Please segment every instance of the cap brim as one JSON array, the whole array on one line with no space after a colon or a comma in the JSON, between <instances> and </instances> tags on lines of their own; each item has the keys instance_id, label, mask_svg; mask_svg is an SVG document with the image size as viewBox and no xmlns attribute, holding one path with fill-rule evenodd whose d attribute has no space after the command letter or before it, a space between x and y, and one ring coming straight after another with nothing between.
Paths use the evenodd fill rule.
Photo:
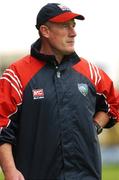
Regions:
<instances>
[{"instance_id":1,"label":"cap brim","mask_svg":"<svg viewBox=\"0 0 119 180\"><path fill-rule=\"evenodd\" d=\"M65 12L65 13L58 15L50 19L49 20L49 21L54 22L60 22L58 23L62 22L65 22L69 20L74 19L84 20L85 19L83 15L77 14L70 12Z\"/></svg>"}]
</instances>

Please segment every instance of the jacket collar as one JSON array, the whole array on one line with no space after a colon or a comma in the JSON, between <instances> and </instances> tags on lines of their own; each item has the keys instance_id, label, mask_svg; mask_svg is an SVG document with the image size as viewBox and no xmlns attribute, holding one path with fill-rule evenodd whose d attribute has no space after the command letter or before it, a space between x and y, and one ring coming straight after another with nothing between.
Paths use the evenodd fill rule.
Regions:
<instances>
[{"instance_id":1,"label":"jacket collar","mask_svg":"<svg viewBox=\"0 0 119 180\"><path fill-rule=\"evenodd\" d=\"M39 50L40 50L41 46L41 39L39 38L38 40L34 42L31 46L31 53L30 51L31 56L32 56L37 59L41 61L41 60L47 62L49 64L56 65L57 63L57 62L54 55L47 55L41 54ZM65 56L61 63L61 64L68 61L69 62L70 60L71 64L74 64L80 60L79 56L75 53L77 52L73 52L72 54L68 55Z\"/></svg>"}]
</instances>

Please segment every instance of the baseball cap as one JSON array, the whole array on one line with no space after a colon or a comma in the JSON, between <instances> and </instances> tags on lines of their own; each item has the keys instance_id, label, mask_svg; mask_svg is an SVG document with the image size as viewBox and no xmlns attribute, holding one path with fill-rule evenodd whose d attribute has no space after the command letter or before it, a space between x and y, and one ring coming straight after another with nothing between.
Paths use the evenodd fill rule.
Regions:
<instances>
[{"instance_id":1,"label":"baseball cap","mask_svg":"<svg viewBox=\"0 0 119 180\"><path fill-rule=\"evenodd\" d=\"M74 13L67 7L61 4L57 3L50 3L46 4L46 5L42 7L37 16L36 23L36 28L39 29L39 27L43 24L48 21L53 22L59 23L61 22L65 22L71 19L75 19L74 18L76 19L83 20L85 19L83 15Z\"/></svg>"}]
</instances>

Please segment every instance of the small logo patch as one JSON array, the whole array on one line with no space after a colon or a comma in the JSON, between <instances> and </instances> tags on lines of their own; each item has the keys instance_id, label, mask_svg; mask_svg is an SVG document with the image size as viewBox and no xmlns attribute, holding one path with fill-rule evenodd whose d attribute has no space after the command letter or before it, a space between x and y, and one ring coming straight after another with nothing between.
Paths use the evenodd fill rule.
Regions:
<instances>
[{"instance_id":1,"label":"small logo patch","mask_svg":"<svg viewBox=\"0 0 119 180\"><path fill-rule=\"evenodd\" d=\"M81 83L79 84L78 82L78 88L82 95L86 96L88 93L88 85L83 83Z\"/></svg>"},{"instance_id":2,"label":"small logo patch","mask_svg":"<svg viewBox=\"0 0 119 180\"><path fill-rule=\"evenodd\" d=\"M36 89L32 90L33 95L33 99L39 99L44 98L44 93L43 89Z\"/></svg>"},{"instance_id":3,"label":"small logo patch","mask_svg":"<svg viewBox=\"0 0 119 180\"><path fill-rule=\"evenodd\" d=\"M59 4L58 7L63 11L70 11L70 9L64 5Z\"/></svg>"}]
</instances>

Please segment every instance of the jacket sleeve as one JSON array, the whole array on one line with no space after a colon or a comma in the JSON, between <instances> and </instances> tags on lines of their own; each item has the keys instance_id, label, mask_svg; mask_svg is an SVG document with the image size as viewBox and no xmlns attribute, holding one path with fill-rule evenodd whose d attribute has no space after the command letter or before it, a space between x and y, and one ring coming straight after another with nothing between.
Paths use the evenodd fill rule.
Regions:
<instances>
[{"instance_id":1,"label":"jacket sleeve","mask_svg":"<svg viewBox=\"0 0 119 180\"><path fill-rule=\"evenodd\" d=\"M16 120L14 121L12 121L12 118L15 117L18 111L18 107L21 105L22 101L22 86L17 74L15 71L15 69L12 65L7 69L6 69L2 76L1 78L0 76L0 144L4 143L5 142L11 143L15 143L16 124Z\"/></svg>"},{"instance_id":2,"label":"jacket sleeve","mask_svg":"<svg viewBox=\"0 0 119 180\"><path fill-rule=\"evenodd\" d=\"M103 70L99 69L100 80L99 81L97 84L96 88L97 90L97 98L96 107L96 111L102 111L107 112L110 118L110 119L109 123L105 126L105 128L109 128L113 126L115 123L119 121L119 114L118 110L119 104L117 98L116 99L115 88L113 82L109 77Z\"/></svg>"},{"instance_id":3,"label":"jacket sleeve","mask_svg":"<svg viewBox=\"0 0 119 180\"><path fill-rule=\"evenodd\" d=\"M118 112L119 106L119 97L117 101L117 99L115 94L115 90L113 82L107 74L101 69L95 65L91 62L84 59L85 58L80 58L81 60L79 64L74 66L74 69L82 74L88 78L95 88L96 92L96 107L95 112L102 111L107 112L110 118L110 120L108 124L107 123L106 129L108 126L108 128L112 126L117 122L119 121L119 110Z\"/></svg>"}]
</instances>

